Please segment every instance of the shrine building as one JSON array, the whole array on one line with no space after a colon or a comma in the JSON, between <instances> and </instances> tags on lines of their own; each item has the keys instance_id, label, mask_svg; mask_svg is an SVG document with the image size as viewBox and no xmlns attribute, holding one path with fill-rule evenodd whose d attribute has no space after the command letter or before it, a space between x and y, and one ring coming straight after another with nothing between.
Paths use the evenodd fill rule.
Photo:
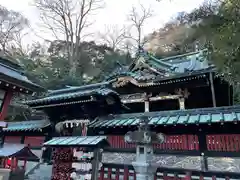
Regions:
<instances>
[{"instance_id":1,"label":"shrine building","mask_svg":"<svg viewBox=\"0 0 240 180\"><path fill-rule=\"evenodd\" d=\"M240 175L239 171L240 163L238 159L240 147L239 121L240 117L240 106L233 106L233 87L224 79L223 75L218 73L215 66L209 60L209 55L207 49L163 59L158 59L142 49L130 66L120 66L101 83L82 86L68 86L63 89L49 91L47 95L24 103L34 109L45 112L48 116L48 120L40 120L36 122L15 122L4 129L4 133L16 134L19 142L24 143L23 139L32 138L30 145L36 143L35 147L43 143L45 153L42 157L51 164L52 172L51 179L67 180L73 172L80 175L87 172L73 168L72 163L81 162L75 156L76 152L88 149L100 148L103 144L99 168L98 180L136 179L136 173L132 163L136 158L136 144L126 142L123 137L130 131L136 131L144 118L151 132L162 133L165 137L164 142L152 144L154 153L151 162L157 167L153 179L215 179L219 178L226 179L239 179ZM48 156L53 149L52 157ZM96 170L89 168L94 174ZM59 169L57 165L63 165Z\"/></svg>"}]
</instances>

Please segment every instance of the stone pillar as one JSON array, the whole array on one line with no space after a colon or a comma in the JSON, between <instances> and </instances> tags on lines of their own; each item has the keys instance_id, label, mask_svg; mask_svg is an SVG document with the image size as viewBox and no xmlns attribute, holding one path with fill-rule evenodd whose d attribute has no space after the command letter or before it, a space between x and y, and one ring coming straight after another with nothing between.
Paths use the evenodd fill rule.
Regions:
<instances>
[{"instance_id":1,"label":"stone pillar","mask_svg":"<svg viewBox=\"0 0 240 180\"><path fill-rule=\"evenodd\" d=\"M149 112L149 102L150 101L146 100L144 102L145 107L143 108L145 108L145 112Z\"/></svg>"},{"instance_id":2,"label":"stone pillar","mask_svg":"<svg viewBox=\"0 0 240 180\"><path fill-rule=\"evenodd\" d=\"M147 94L148 93L145 93L144 98L144 110L145 112L149 112L149 98Z\"/></svg>"},{"instance_id":3,"label":"stone pillar","mask_svg":"<svg viewBox=\"0 0 240 180\"><path fill-rule=\"evenodd\" d=\"M100 163L102 160L102 154L103 150L102 149L98 149L98 148L94 150L94 160L92 162L92 180L98 180L98 175L100 168L99 169Z\"/></svg>"},{"instance_id":4,"label":"stone pillar","mask_svg":"<svg viewBox=\"0 0 240 180\"><path fill-rule=\"evenodd\" d=\"M164 137L161 133L158 134L150 131L150 127L149 129L148 124L149 119L145 117L142 117L141 121L139 123L138 129L137 131L129 132L125 135L125 142L129 143L133 143L136 144L136 159L132 164L135 170L136 174L136 180L154 180L154 177L157 167L155 163L152 163L153 157L153 148L152 144L157 142L159 143L163 143L165 138Z\"/></svg>"},{"instance_id":5,"label":"stone pillar","mask_svg":"<svg viewBox=\"0 0 240 180\"><path fill-rule=\"evenodd\" d=\"M182 96L180 99L179 97L179 104L180 110L184 110L185 108L185 100Z\"/></svg>"},{"instance_id":6,"label":"stone pillar","mask_svg":"<svg viewBox=\"0 0 240 180\"><path fill-rule=\"evenodd\" d=\"M154 180L154 176L157 168L153 166L149 163L135 162L137 161L133 162L132 163L132 164L136 173L136 180Z\"/></svg>"},{"instance_id":7,"label":"stone pillar","mask_svg":"<svg viewBox=\"0 0 240 180\"><path fill-rule=\"evenodd\" d=\"M43 163L43 156L44 152L46 149L46 147L42 147L41 149L40 158L40 163Z\"/></svg>"}]
</instances>

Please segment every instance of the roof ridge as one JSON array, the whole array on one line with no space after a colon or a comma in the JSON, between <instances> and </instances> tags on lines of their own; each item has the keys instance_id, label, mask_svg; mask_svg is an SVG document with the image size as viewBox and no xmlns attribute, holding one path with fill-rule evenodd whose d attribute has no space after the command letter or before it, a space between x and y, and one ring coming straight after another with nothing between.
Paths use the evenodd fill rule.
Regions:
<instances>
[{"instance_id":1,"label":"roof ridge","mask_svg":"<svg viewBox=\"0 0 240 180\"><path fill-rule=\"evenodd\" d=\"M172 56L160 59L162 61L168 61L166 60L174 59L187 56L198 54L202 52L209 50L207 49L203 49L201 50L187 53L174 56Z\"/></svg>"},{"instance_id":2,"label":"roof ridge","mask_svg":"<svg viewBox=\"0 0 240 180\"><path fill-rule=\"evenodd\" d=\"M152 60L163 65L171 68L172 66L173 68L173 65L169 63L163 62L162 59L159 59L155 57L150 54L148 55L151 59Z\"/></svg>"},{"instance_id":3,"label":"roof ridge","mask_svg":"<svg viewBox=\"0 0 240 180\"><path fill-rule=\"evenodd\" d=\"M148 68L150 67L153 68L155 67L152 67L151 63L149 63L149 60L151 60L156 63L157 63L161 66L165 66L162 68L157 67L160 69L162 69L167 72L171 72L171 71L173 67L173 65L169 63L161 61L161 59L158 59L151 55L149 52L142 49L138 54L138 55L135 59L133 63L129 66L129 70L130 72L134 71L134 67L135 68L137 63L140 58L143 58L144 60L145 61L141 63L143 63L148 66L150 66L146 68L150 69ZM157 68L156 70L158 71Z\"/></svg>"},{"instance_id":4,"label":"roof ridge","mask_svg":"<svg viewBox=\"0 0 240 180\"><path fill-rule=\"evenodd\" d=\"M47 122L51 122L47 119L43 119L41 120L29 120L25 121L27 120L23 121L14 121L10 122L12 121L6 123L11 124L24 123L31 123L42 122L46 121Z\"/></svg>"}]
</instances>

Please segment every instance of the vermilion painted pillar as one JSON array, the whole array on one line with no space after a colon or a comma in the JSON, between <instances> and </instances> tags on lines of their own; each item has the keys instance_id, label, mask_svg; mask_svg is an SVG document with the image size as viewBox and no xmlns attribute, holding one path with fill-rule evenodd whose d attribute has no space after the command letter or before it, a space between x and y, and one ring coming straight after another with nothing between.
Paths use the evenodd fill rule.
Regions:
<instances>
[{"instance_id":1,"label":"vermilion painted pillar","mask_svg":"<svg viewBox=\"0 0 240 180\"><path fill-rule=\"evenodd\" d=\"M119 180L119 175L120 171L118 167L116 170L116 173L115 180Z\"/></svg>"},{"instance_id":2,"label":"vermilion painted pillar","mask_svg":"<svg viewBox=\"0 0 240 180\"><path fill-rule=\"evenodd\" d=\"M191 172L186 172L185 180L191 180Z\"/></svg>"},{"instance_id":3,"label":"vermilion painted pillar","mask_svg":"<svg viewBox=\"0 0 240 180\"><path fill-rule=\"evenodd\" d=\"M129 180L129 169L126 167L124 167L124 180Z\"/></svg>"},{"instance_id":4,"label":"vermilion painted pillar","mask_svg":"<svg viewBox=\"0 0 240 180\"><path fill-rule=\"evenodd\" d=\"M5 118L7 114L8 107L10 103L13 96L13 92L11 91L7 91L6 94L6 96L5 96L2 108L0 112L0 121L5 119Z\"/></svg>"},{"instance_id":5,"label":"vermilion painted pillar","mask_svg":"<svg viewBox=\"0 0 240 180\"><path fill-rule=\"evenodd\" d=\"M100 180L104 180L104 167L102 165L100 172Z\"/></svg>"}]
</instances>

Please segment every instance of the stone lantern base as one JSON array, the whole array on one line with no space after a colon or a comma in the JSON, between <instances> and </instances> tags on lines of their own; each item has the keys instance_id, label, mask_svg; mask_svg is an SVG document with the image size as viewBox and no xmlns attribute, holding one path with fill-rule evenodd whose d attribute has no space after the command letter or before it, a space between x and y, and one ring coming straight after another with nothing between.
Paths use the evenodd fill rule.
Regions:
<instances>
[{"instance_id":1,"label":"stone lantern base","mask_svg":"<svg viewBox=\"0 0 240 180\"><path fill-rule=\"evenodd\" d=\"M132 164L136 173L136 180L154 180L154 176L156 172L157 168L158 167L150 163L140 162L132 162Z\"/></svg>"}]
</instances>

